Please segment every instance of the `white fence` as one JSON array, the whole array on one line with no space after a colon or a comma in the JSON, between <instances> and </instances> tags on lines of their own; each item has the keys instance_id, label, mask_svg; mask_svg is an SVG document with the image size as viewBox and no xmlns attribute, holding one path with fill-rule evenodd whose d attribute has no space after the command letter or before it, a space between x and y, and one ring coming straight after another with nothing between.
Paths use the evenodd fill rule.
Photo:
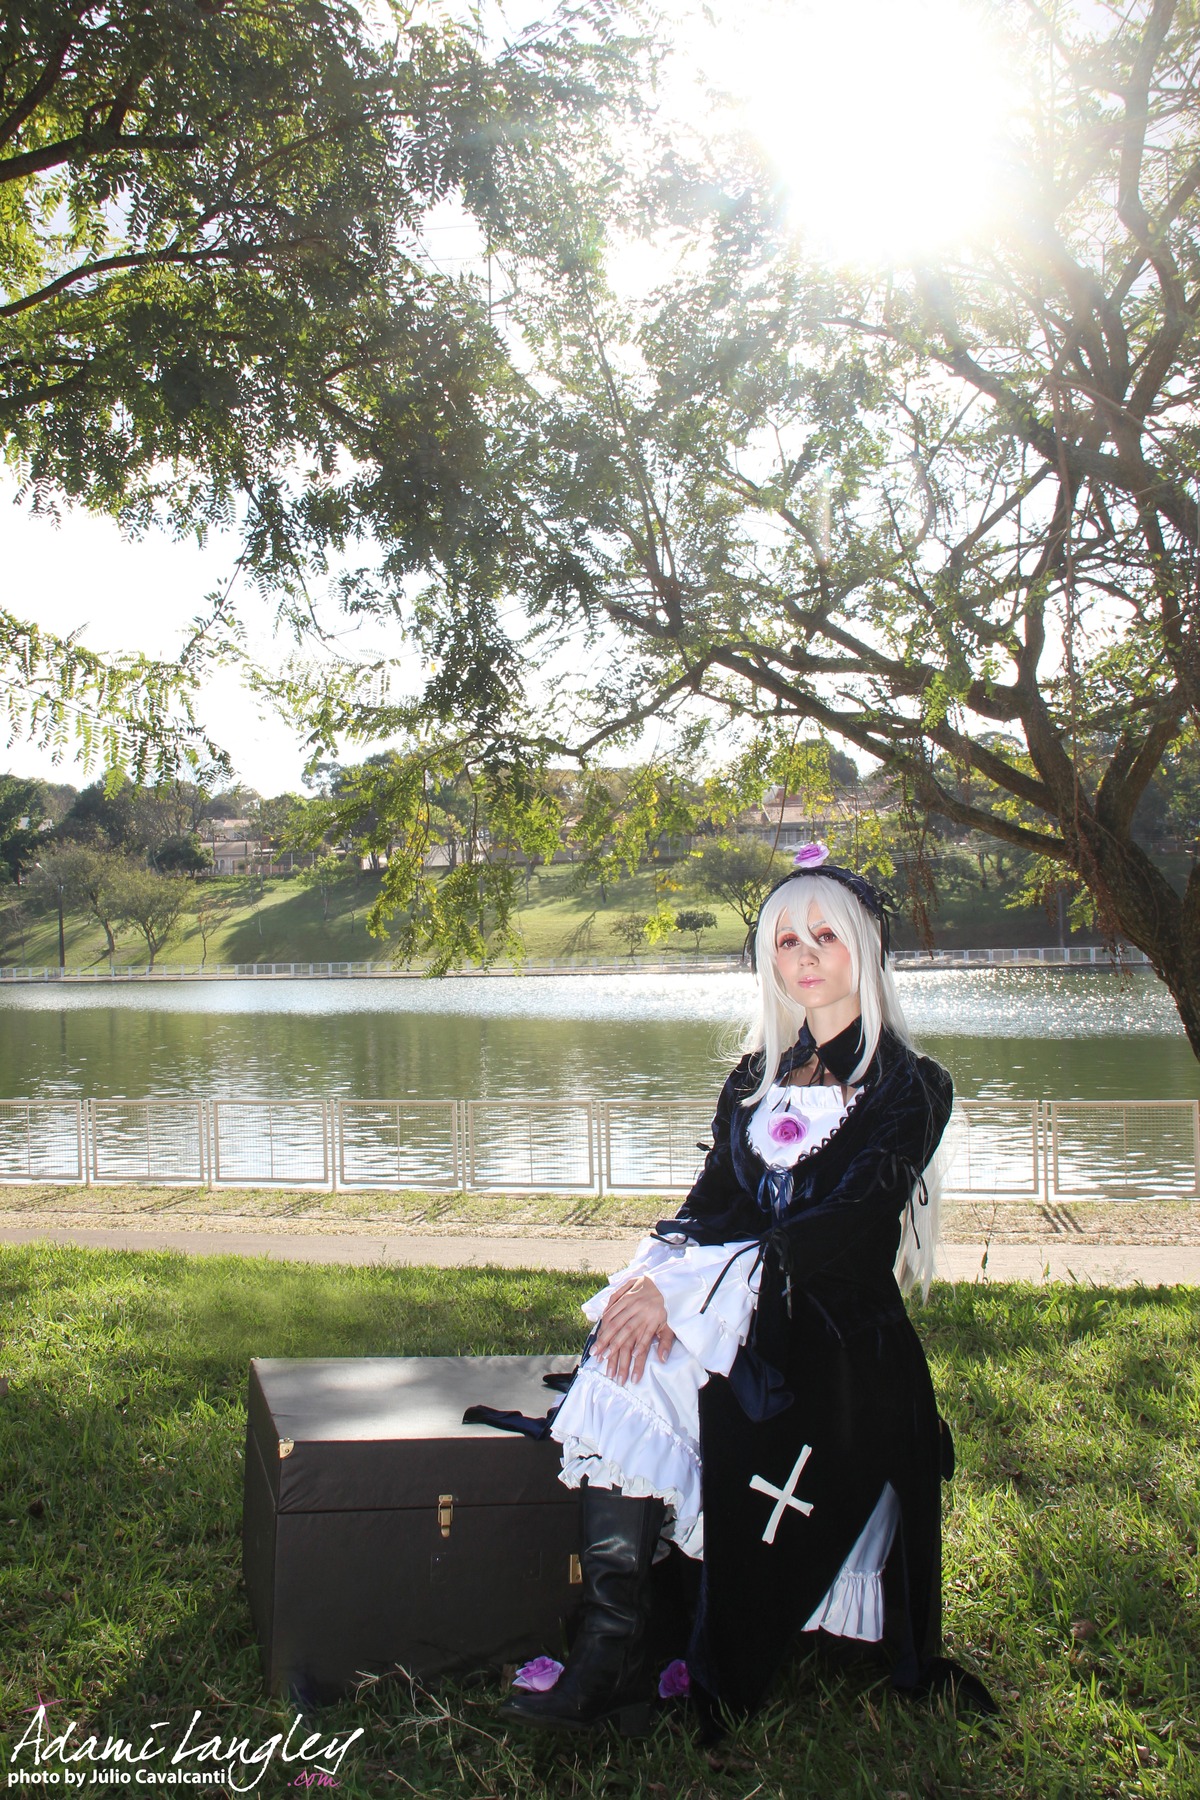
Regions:
<instances>
[{"instance_id":1,"label":"white fence","mask_svg":"<svg viewBox=\"0 0 1200 1800\"><path fill-rule=\"evenodd\" d=\"M105 967L0 966L0 984L113 983L184 980L422 978L428 973L423 966L398 967L388 963L348 961L294 962L277 963L171 964ZM1020 947L928 951L906 950L891 953L897 967L920 969L989 966L1149 967L1149 959L1142 952L1123 944L1114 956L1106 946ZM627 959L570 957L525 962L517 969L509 965L451 970L445 978L557 974L649 974L735 971L749 966L739 954L696 956L683 951L669 957Z\"/></svg>"},{"instance_id":2,"label":"white fence","mask_svg":"<svg viewBox=\"0 0 1200 1800\"><path fill-rule=\"evenodd\" d=\"M0 1100L0 1183L203 1185L367 1190L556 1191L567 1193L680 1193L692 1186L712 1124L709 1106L691 1102L350 1099L168 1099L135 1100ZM1015 1200L1200 1196L1200 1101L1057 1101L959 1100L951 1123L948 1193Z\"/></svg>"}]
</instances>

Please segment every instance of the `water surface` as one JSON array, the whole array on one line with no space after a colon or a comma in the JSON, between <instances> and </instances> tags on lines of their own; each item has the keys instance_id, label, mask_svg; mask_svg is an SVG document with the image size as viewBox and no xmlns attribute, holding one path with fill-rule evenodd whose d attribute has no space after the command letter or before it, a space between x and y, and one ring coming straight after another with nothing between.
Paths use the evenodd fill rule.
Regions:
<instances>
[{"instance_id":1,"label":"water surface","mask_svg":"<svg viewBox=\"0 0 1200 1800\"><path fill-rule=\"evenodd\" d=\"M0 989L0 1096L430 1097L503 1098L533 1095L681 1099L715 1091L738 1050L739 1034L754 1001L751 977L738 973L631 975L474 977L447 980L243 981L65 988L51 985ZM896 979L917 1042L948 1065L963 1096L1030 1098L1192 1098L1200 1094L1200 1071L1166 990L1148 971L985 968L901 972Z\"/></svg>"}]
</instances>

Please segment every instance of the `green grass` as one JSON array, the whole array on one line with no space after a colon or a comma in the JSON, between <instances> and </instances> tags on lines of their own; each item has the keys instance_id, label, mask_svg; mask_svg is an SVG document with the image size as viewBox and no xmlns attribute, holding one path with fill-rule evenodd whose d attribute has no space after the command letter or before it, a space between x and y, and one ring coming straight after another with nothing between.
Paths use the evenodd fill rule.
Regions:
<instances>
[{"instance_id":1,"label":"green grass","mask_svg":"<svg viewBox=\"0 0 1200 1800\"><path fill-rule=\"evenodd\" d=\"M643 1231L678 1210L680 1193L586 1194L499 1191L351 1190L169 1186L150 1184L40 1184L0 1184L0 1224L10 1227L59 1221L87 1227L184 1225L193 1229L264 1229L290 1232L353 1232L385 1227L388 1231L535 1234L548 1230L580 1235ZM1192 1245L1200 1238L1200 1211L1192 1200L1072 1200L1067 1231L1061 1214L1027 1198L943 1197L941 1229L945 1243L1015 1242Z\"/></svg>"},{"instance_id":2,"label":"green grass","mask_svg":"<svg viewBox=\"0 0 1200 1800\"><path fill-rule=\"evenodd\" d=\"M283 877L266 881L258 908L242 903L209 941L209 963L345 960L387 962L391 954L390 941L369 936L365 918L378 890L379 878L365 872L358 886L332 896L328 921L323 918L320 896ZM653 878L649 871L609 885L605 906L595 891L580 895L572 891L572 868L564 865L532 875L528 905L522 906L520 923L529 956L536 961L570 954L624 960L625 952L610 930L614 920L629 910L648 912L653 906ZM10 912L0 908L0 959L36 967L58 965L57 917L28 917L23 925L23 943ZM80 915L67 915L66 948L68 967L106 966L107 959L102 931ZM733 910L705 900L718 917L718 928L702 938L702 953L737 953L745 931ZM178 934L158 959L164 964L199 964L204 946L192 920L185 918ZM118 940L117 965L145 965L144 941L128 932ZM693 950L693 937L669 939L665 953L683 959ZM210 887L243 897L244 883L212 877ZM674 896L680 907L689 903L687 894ZM645 951L660 958L664 950Z\"/></svg>"},{"instance_id":3,"label":"green grass","mask_svg":"<svg viewBox=\"0 0 1200 1800\"><path fill-rule=\"evenodd\" d=\"M665 1717L648 1743L575 1743L505 1735L495 1725L496 1682L450 1684L425 1693L385 1679L319 1716L322 1731L364 1729L339 1771L345 1795L416 1794L435 1800L777 1796L1036 1797L1158 1795L1193 1800L1200 1787L1196 1691L1200 1292L962 1287L938 1290L920 1320L939 1392L958 1439L959 1473L947 1496L945 1587L948 1648L981 1672L1004 1708L995 1727L898 1701L873 1669L836 1670L810 1656L789 1669L765 1714L716 1754L705 1753L680 1717ZM264 1698L239 1571L242 1412L247 1360L253 1355L567 1351L577 1347L587 1277L548 1273L327 1268L36 1246L0 1252L8 1394L1 1402L0 1695L7 1729L22 1728L37 1695L62 1702L49 1716L128 1735L160 1718L184 1723L199 1706L208 1728L258 1741L291 1723L291 1708ZM256 1792L276 1792L292 1775L276 1768Z\"/></svg>"},{"instance_id":4,"label":"green grass","mask_svg":"<svg viewBox=\"0 0 1200 1800\"><path fill-rule=\"evenodd\" d=\"M86 1186L77 1184L4 1185L0 1185L0 1223L18 1228L24 1219L83 1218L101 1228L114 1219L144 1218L147 1225L169 1226L176 1221L204 1222L214 1228L261 1223L318 1228L336 1232L368 1224L408 1231L453 1229L460 1232L492 1227L522 1232L546 1229L643 1231L678 1209L681 1195L623 1194L616 1195L403 1190L329 1191L324 1189L218 1188L124 1184Z\"/></svg>"},{"instance_id":5,"label":"green grass","mask_svg":"<svg viewBox=\"0 0 1200 1800\"><path fill-rule=\"evenodd\" d=\"M368 935L365 918L378 890L378 877L365 872L357 887L335 894L325 921L319 895L286 878L267 880L257 908L244 903L244 882L213 878L210 886L235 894L242 902L209 941L208 962L214 964L329 961L388 962L392 951L389 941ZM572 955L625 961L626 953L611 931L616 919L631 911L649 913L655 904L650 870L609 884L603 904L597 889L574 892L574 870L567 864L534 872L519 922L529 958L537 962ZM1010 911L1004 905L1005 891L995 885L980 891L964 858L946 858L942 911L934 919L936 942L946 947L1048 944L1057 941L1057 929L1038 908ZM10 907L0 907L0 962L38 967L58 964L57 919L53 916L31 916L18 928ZM745 928L732 908L699 896L686 883L668 898L674 910L699 903L716 914L718 927L702 936L701 954L736 954L741 950ZM106 967L103 932L80 915L67 915L65 939L68 968ZM193 920L185 917L179 933L158 959L163 964L199 965L204 947ZM643 958L689 960L695 943L689 933L638 954ZM146 960L144 942L128 932L118 940L118 966L143 966ZM912 927L902 922L896 938L899 947L917 947L920 941Z\"/></svg>"}]
</instances>

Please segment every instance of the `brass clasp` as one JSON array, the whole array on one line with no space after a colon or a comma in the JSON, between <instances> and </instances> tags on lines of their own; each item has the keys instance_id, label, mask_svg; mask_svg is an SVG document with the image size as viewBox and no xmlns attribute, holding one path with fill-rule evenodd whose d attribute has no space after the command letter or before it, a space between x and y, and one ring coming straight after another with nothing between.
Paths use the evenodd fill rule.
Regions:
<instances>
[{"instance_id":1,"label":"brass clasp","mask_svg":"<svg viewBox=\"0 0 1200 1800\"><path fill-rule=\"evenodd\" d=\"M437 1513L437 1521L442 1537L447 1539L450 1535L453 1516L453 1494L442 1494L438 1496Z\"/></svg>"}]
</instances>

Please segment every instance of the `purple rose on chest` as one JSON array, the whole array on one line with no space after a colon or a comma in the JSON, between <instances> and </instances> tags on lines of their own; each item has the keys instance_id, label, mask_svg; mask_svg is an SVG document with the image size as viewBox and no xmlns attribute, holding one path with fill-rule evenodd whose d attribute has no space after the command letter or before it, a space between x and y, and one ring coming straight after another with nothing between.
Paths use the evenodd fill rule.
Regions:
<instances>
[{"instance_id":1,"label":"purple rose on chest","mask_svg":"<svg viewBox=\"0 0 1200 1800\"><path fill-rule=\"evenodd\" d=\"M772 1142L778 1145L796 1144L802 1142L808 1134L808 1127L803 1121L789 1112L773 1118L768 1127L768 1135Z\"/></svg>"}]
</instances>

